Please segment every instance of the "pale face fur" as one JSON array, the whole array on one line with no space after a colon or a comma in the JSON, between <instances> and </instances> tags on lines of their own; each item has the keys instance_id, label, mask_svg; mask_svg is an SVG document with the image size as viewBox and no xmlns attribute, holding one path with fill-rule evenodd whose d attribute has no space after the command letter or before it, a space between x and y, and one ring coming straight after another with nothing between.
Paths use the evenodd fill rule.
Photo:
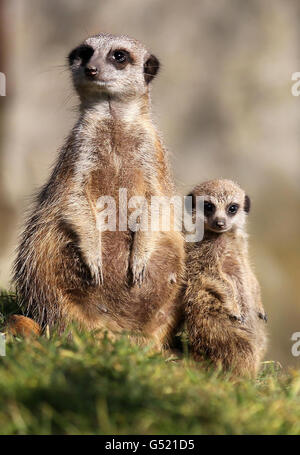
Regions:
<instances>
[{"instance_id":1,"label":"pale face fur","mask_svg":"<svg viewBox=\"0 0 300 455\"><path fill-rule=\"evenodd\" d=\"M127 100L141 97L148 92L148 84L156 74L159 68L159 62L155 56L151 55L143 45L137 41L126 36L116 36L108 34L100 34L87 39L69 54L69 61L74 85L82 101L86 101L90 100L94 102L106 98L120 100Z\"/></svg>"},{"instance_id":2,"label":"pale face fur","mask_svg":"<svg viewBox=\"0 0 300 455\"><path fill-rule=\"evenodd\" d=\"M220 179L205 182L197 186L192 193L193 197L198 196L204 196L204 223L205 231L211 231L217 233L232 232L243 231L245 227L246 218L250 208L250 199L240 187L232 181Z\"/></svg>"}]
</instances>

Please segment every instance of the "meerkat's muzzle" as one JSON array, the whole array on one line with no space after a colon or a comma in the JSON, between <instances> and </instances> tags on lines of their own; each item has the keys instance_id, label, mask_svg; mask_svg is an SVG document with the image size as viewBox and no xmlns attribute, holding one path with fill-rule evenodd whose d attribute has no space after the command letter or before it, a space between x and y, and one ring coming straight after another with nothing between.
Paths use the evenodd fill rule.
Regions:
<instances>
[{"instance_id":1,"label":"meerkat's muzzle","mask_svg":"<svg viewBox=\"0 0 300 455\"><path fill-rule=\"evenodd\" d=\"M89 64L89 65L86 66L84 71L86 76L93 79L94 78L98 75L98 71L99 72L97 67Z\"/></svg>"}]
</instances>

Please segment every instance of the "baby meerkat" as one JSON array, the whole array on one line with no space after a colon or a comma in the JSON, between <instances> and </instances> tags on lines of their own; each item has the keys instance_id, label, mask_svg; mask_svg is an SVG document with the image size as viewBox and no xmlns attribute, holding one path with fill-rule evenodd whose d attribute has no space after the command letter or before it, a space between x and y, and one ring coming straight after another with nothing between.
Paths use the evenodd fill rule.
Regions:
<instances>
[{"instance_id":1,"label":"baby meerkat","mask_svg":"<svg viewBox=\"0 0 300 455\"><path fill-rule=\"evenodd\" d=\"M155 341L160 348L174 327L178 311L177 301L184 264L184 237L173 228L168 231L130 230L126 215L127 201L120 198L120 190L127 190L127 200L137 196L151 204L151 196L173 197L174 188L166 152L151 119L150 104L150 84L159 69L159 61L139 42L126 36L100 34L87 39L70 53L68 59L74 85L80 100L80 116L61 151L51 176L38 195L22 236L14 269L14 279L17 291L27 313L42 326L56 324L63 328L68 321L74 320L87 329L106 329L111 332L127 331ZM103 196L111 198L115 205L115 229L103 230L99 224L99 199ZM121 227L120 214L125 212L125 217ZM128 216L133 211L128 206Z\"/></svg>"},{"instance_id":2,"label":"baby meerkat","mask_svg":"<svg viewBox=\"0 0 300 455\"><path fill-rule=\"evenodd\" d=\"M192 353L196 360L209 360L214 364L237 375L255 376L266 348L266 337L264 324L267 320L261 300L259 284L251 268L248 253L248 239L245 229L246 219L250 209L250 199L240 187L230 180L212 180L195 187L191 194L194 208L197 203L197 196L204 198L204 237L200 242L186 243L186 257L187 279L184 296L184 312Z\"/></svg>"}]
</instances>

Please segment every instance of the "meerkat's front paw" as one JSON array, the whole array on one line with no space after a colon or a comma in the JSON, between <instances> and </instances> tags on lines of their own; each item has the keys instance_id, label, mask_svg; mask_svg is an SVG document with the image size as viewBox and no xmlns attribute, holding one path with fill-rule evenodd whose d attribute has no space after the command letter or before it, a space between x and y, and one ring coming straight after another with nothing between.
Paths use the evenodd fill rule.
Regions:
<instances>
[{"instance_id":1,"label":"meerkat's front paw","mask_svg":"<svg viewBox=\"0 0 300 455\"><path fill-rule=\"evenodd\" d=\"M141 286L142 285L145 279L147 262L148 262L148 258L142 257L133 256L131 263L132 281L133 285L139 284L137 285Z\"/></svg>"},{"instance_id":2,"label":"meerkat's front paw","mask_svg":"<svg viewBox=\"0 0 300 455\"><path fill-rule=\"evenodd\" d=\"M89 268L92 278L94 281L96 285L102 285L103 283L103 276L102 263L101 259L98 259L98 260L91 262L93 263L88 263Z\"/></svg>"},{"instance_id":3,"label":"meerkat's front paw","mask_svg":"<svg viewBox=\"0 0 300 455\"><path fill-rule=\"evenodd\" d=\"M268 317L266 313L258 312L258 317L264 321L265 322L269 321L268 320Z\"/></svg>"},{"instance_id":4,"label":"meerkat's front paw","mask_svg":"<svg viewBox=\"0 0 300 455\"><path fill-rule=\"evenodd\" d=\"M245 322L244 321L244 317L241 312L241 310L239 306L236 302L227 302L226 306L225 304L226 311L231 321L235 321L241 323Z\"/></svg>"}]
</instances>

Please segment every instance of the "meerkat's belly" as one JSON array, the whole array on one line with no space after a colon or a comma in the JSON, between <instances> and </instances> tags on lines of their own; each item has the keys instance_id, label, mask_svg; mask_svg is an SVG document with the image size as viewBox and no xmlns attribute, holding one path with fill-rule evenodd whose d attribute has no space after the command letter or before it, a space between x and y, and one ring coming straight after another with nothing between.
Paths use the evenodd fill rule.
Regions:
<instances>
[{"instance_id":1,"label":"meerkat's belly","mask_svg":"<svg viewBox=\"0 0 300 455\"><path fill-rule=\"evenodd\" d=\"M104 316L106 321L110 319L116 323L119 328L129 330L133 329L142 331L145 326L149 325L155 316L166 319L177 311L175 300L180 288L183 265L180 253L172 243L162 242L159 248L155 250L149 259L146 269L144 281L141 285L133 284L130 266L131 242L131 232L105 232L103 236L103 284L99 286L96 292L97 297L106 309ZM103 315L98 314L100 325Z\"/></svg>"},{"instance_id":2,"label":"meerkat's belly","mask_svg":"<svg viewBox=\"0 0 300 455\"><path fill-rule=\"evenodd\" d=\"M128 218L131 212L129 205L132 197L145 195L145 178L142 170L139 164L133 158L129 160L130 166L124 157L116 153L112 153L93 173L93 185L95 189L95 194L94 198L97 202L97 219L99 227L101 226L101 243L104 281L107 282L113 279L114 287L123 287L128 280L128 271L131 247L132 247L133 235L128 226Z\"/></svg>"},{"instance_id":3,"label":"meerkat's belly","mask_svg":"<svg viewBox=\"0 0 300 455\"><path fill-rule=\"evenodd\" d=\"M119 323L121 328L133 328L140 329L150 323L153 316L160 308L173 302L178 291L183 267L183 239L179 236L169 236L165 233L155 232L156 240L156 249L151 255L146 266L145 279L142 285L133 284L130 261L133 245L134 232L129 229L129 219L134 210L133 197L143 197L146 204L150 204L149 197L151 191L148 185L144 170L140 162L133 156L125 159L123 155L112 154L93 174L93 185L97 190L97 200L109 196L111 203L112 213L107 212L107 217L111 217L111 224L109 228L101 233L102 264L103 270L103 283L96 291L102 303L107 309L105 316L106 319L110 317ZM151 205L147 205L148 211Z\"/></svg>"}]
</instances>

